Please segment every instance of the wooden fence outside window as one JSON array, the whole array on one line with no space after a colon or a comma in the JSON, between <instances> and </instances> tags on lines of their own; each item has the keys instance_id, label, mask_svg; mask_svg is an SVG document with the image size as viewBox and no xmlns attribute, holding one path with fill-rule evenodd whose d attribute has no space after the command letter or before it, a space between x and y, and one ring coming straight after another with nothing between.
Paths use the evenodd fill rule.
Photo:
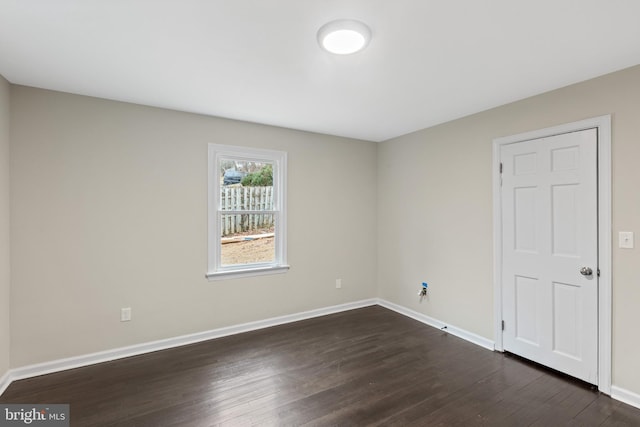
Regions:
<instances>
[{"instance_id":1,"label":"wooden fence outside window","mask_svg":"<svg viewBox=\"0 0 640 427\"><path fill-rule=\"evenodd\" d=\"M245 214L238 214L237 211L273 211L273 186L262 187L222 186L220 193L220 205L222 213L222 236L225 236L257 230L268 230L274 226L274 215L271 213L258 213L254 212ZM224 211L234 211L234 214L225 214Z\"/></svg>"}]
</instances>

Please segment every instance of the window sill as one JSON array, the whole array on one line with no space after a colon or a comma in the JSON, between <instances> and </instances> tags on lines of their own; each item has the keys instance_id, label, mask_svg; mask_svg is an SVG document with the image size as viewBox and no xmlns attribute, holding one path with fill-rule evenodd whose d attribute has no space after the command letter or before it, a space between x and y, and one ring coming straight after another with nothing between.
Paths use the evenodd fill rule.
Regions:
<instances>
[{"instance_id":1,"label":"window sill","mask_svg":"<svg viewBox=\"0 0 640 427\"><path fill-rule=\"evenodd\" d=\"M287 272L291 266L288 265L279 265L273 266L251 268L231 270L227 270L207 273L206 278L210 281L239 278L246 277L266 275L277 274L281 274Z\"/></svg>"}]
</instances>

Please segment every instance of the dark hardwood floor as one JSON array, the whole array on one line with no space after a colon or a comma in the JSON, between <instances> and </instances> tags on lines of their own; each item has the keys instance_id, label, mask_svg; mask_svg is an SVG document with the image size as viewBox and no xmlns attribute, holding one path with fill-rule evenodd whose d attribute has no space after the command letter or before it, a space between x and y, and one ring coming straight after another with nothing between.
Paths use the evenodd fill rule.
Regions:
<instances>
[{"instance_id":1,"label":"dark hardwood floor","mask_svg":"<svg viewBox=\"0 0 640 427\"><path fill-rule=\"evenodd\" d=\"M613 400L576 381L518 359L489 351L381 307L374 306L125 359L14 382L0 398L1 403L70 403L72 426L234 426L257 425L294 426L304 425L333 426L375 425L392 426L484 425L493 426L640 426L640 410Z\"/></svg>"}]
</instances>

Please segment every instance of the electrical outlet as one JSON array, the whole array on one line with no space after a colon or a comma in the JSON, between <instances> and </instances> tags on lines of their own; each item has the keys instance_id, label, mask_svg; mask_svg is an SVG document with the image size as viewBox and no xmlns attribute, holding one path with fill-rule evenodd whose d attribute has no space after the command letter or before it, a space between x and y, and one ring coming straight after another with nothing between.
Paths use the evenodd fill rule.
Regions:
<instances>
[{"instance_id":1,"label":"electrical outlet","mask_svg":"<svg viewBox=\"0 0 640 427\"><path fill-rule=\"evenodd\" d=\"M342 287L342 281L339 277L337 280L336 278L335 285L336 289L341 289Z\"/></svg>"},{"instance_id":2,"label":"electrical outlet","mask_svg":"<svg viewBox=\"0 0 640 427\"><path fill-rule=\"evenodd\" d=\"M121 322L131 321L132 315L132 310L129 306L128 308L121 308Z\"/></svg>"},{"instance_id":3,"label":"electrical outlet","mask_svg":"<svg viewBox=\"0 0 640 427\"><path fill-rule=\"evenodd\" d=\"M425 282L423 282L421 287L418 293L418 296L422 297L420 298L427 296L427 292L428 284Z\"/></svg>"}]
</instances>

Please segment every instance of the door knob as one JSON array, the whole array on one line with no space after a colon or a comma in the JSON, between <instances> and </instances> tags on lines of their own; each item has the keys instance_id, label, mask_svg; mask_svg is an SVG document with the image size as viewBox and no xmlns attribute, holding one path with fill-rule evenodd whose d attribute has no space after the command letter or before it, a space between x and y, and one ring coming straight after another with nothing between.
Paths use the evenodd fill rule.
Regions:
<instances>
[{"instance_id":1,"label":"door knob","mask_svg":"<svg viewBox=\"0 0 640 427\"><path fill-rule=\"evenodd\" d=\"M584 276L591 276L593 273L592 269L588 267L583 267L580 269L580 273Z\"/></svg>"}]
</instances>

